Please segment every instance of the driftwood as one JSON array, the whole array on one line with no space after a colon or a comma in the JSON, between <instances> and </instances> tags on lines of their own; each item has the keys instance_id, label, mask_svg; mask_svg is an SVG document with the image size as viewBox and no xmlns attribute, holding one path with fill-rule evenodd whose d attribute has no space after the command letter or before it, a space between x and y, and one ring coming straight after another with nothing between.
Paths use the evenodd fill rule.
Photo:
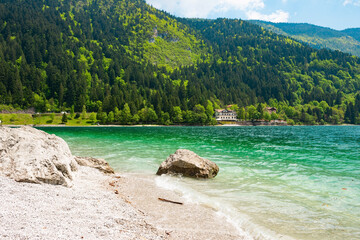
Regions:
<instances>
[{"instance_id":1,"label":"driftwood","mask_svg":"<svg viewBox=\"0 0 360 240\"><path fill-rule=\"evenodd\" d=\"M179 202L177 202L165 199L161 198L158 198L158 200L171 203L181 205L183 205L183 203Z\"/></svg>"}]
</instances>

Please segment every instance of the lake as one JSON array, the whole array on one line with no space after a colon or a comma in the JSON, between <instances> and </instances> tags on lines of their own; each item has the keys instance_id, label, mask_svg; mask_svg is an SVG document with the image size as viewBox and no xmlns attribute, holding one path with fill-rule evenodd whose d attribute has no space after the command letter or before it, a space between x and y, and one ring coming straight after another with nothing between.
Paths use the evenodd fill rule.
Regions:
<instances>
[{"instance_id":1,"label":"lake","mask_svg":"<svg viewBox=\"0 0 360 240\"><path fill-rule=\"evenodd\" d=\"M247 232L254 239L278 239L283 238L308 239L360 239L360 126L289 126L287 127L78 127L48 127L39 129L61 136L68 143L74 155L99 157L106 159L115 170L126 173L155 174L160 164L171 154L180 148L188 149L218 164L221 170L215 179L205 181L185 178L163 176L154 178L158 186L180 192L190 201L206 205L215 209L224 216L241 231Z\"/></svg>"}]
</instances>

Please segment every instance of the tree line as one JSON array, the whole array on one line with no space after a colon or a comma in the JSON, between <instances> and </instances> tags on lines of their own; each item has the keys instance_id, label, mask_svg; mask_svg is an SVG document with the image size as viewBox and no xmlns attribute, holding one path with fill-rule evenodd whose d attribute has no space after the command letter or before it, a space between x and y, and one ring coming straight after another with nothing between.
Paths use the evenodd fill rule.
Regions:
<instances>
[{"instance_id":1,"label":"tree line","mask_svg":"<svg viewBox=\"0 0 360 240\"><path fill-rule=\"evenodd\" d=\"M265 118L259 109L255 112L260 104L276 107L280 110L278 117L286 120L291 119L296 123L317 124L324 123L358 123L359 112L360 70L360 58L336 51L313 49L290 38L274 34L245 21L225 19L210 20L178 19L151 7L142 0L117 0L111 1L101 0L82 2L69 0L59 1L42 0L26 1L0 1L0 104L22 109L33 107L39 112L59 112L67 110L94 112L101 123L114 123L129 124L138 122L169 124L214 124L212 110L231 104L236 104L246 112L244 119L256 117ZM155 28L159 34L154 36Z\"/></svg>"}]
</instances>

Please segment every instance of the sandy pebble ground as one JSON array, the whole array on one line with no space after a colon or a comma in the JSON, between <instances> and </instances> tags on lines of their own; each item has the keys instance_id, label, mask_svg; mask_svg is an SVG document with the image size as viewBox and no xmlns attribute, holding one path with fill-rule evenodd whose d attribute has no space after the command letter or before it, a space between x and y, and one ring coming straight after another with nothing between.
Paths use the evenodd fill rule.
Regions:
<instances>
[{"instance_id":1,"label":"sandy pebble ground","mask_svg":"<svg viewBox=\"0 0 360 240\"><path fill-rule=\"evenodd\" d=\"M155 177L144 177L129 175L105 175L94 169L86 167L81 167L75 175L73 188L43 184L19 183L0 175L0 239L92 239L195 239L245 239L237 233L236 229L216 214L214 210L191 203L187 203L181 196L174 192L158 188L154 182ZM185 203L180 205L159 201L159 197Z\"/></svg>"}]
</instances>

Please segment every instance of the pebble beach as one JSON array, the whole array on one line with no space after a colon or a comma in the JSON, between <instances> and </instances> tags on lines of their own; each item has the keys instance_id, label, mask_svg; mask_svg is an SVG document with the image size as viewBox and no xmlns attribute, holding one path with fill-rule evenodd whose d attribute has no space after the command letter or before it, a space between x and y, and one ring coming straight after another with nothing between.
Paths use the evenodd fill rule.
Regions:
<instances>
[{"instance_id":1,"label":"pebble beach","mask_svg":"<svg viewBox=\"0 0 360 240\"><path fill-rule=\"evenodd\" d=\"M163 189L157 187L152 179L129 175L122 176L118 174L106 175L95 169L81 166L74 176L72 188L57 185L21 183L0 175L0 220L1 224L0 239L221 239L243 239L231 225L226 223L226 220L217 215L214 210L196 204L188 203L177 193ZM179 205L159 201L158 197L179 201L185 204Z\"/></svg>"}]
</instances>

